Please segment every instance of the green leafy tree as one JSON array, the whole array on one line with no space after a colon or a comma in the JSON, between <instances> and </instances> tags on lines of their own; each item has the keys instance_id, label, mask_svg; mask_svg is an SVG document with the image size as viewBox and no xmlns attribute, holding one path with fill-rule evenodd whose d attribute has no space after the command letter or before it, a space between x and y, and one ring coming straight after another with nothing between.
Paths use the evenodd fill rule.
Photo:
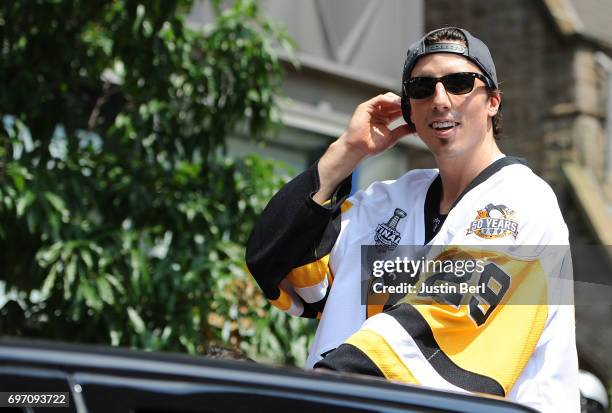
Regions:
<instances>
[{"instance_id":1,"label":"green leafy tree","mask_svg":"<svg viewBox=\"0 0 612 413\"><path fill-rule=\"evenodd\" d=\"M272 44L291 45L284 31L260 14L255 1L237 1L222 10L219 2L212 2L217 16L210 26L199 31L187 27L185 17L193 5L191 1L27 0L3 2L0 8L0 294L0 331L5 334L198 353L212 342L239 346L251 355L281 362L302 363L310 326L302 320L292 320L269 308L248 274L243 262L244 246L254 220L272 194L288 177L286 169L253 156L234 160L224 155L224 142L230 134L244 133L258 140L274 131L278 118L273 96L280 92L281 68Z\"/></svg>"}]
</instances>

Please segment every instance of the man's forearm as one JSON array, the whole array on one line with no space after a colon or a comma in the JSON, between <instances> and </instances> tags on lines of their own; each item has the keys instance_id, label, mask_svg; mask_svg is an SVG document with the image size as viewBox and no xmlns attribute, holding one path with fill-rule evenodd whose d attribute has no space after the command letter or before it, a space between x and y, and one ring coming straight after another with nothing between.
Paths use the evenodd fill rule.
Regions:
<instances>
[{"instance_id":1,"label":"man's forearm","mask_svg":"<svg viewBox=\"0 0 612 413\"><path fill-rule=\"evenodd\" d=\"M321 205L328 201L338 187L354 170L365 157L364 155L352 150L343 142L342 137L340 139L331 144L328 149L318 162L319 190L313 197L314 201Z\"/></svg>"}]
</instances>

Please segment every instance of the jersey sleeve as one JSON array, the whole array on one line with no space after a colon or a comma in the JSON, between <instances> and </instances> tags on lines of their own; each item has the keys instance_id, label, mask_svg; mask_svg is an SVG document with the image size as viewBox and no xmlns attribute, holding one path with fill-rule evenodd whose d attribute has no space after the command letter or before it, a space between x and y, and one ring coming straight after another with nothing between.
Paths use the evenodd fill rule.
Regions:
<instances>
[{"instance_id":1,"label":"jersey sleeve","mask_svg":"<svg viewBox=\"0 0 612 413\"><path fill-rule=\"evenodd\" d=\"M288 183L271 199L256 223L247 244L246 261L249 270L272 305L295 316L315 318L322 312L333 278L328 264L330 253L340 233L340 221L343 205L351 190L351 176L347 177L336 190L329 201L323 207L311 198L319 189L317 163Z\"/></svg>"}]
</instances>

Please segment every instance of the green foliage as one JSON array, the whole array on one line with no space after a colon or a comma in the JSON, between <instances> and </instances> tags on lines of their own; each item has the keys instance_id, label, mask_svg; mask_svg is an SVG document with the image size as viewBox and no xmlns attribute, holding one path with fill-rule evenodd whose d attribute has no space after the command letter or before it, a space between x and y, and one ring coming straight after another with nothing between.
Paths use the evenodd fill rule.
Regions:
<instances>
[{"instance_id":1,"label":"green foliage","mask_svg":"<svg viewBox=\"0 0 612 413\"><path fill-rule=\"evenodd\" d=\"M189 29L184 20L191 1L114 1L110 0L66 1L4 1L0 7L0 222L0 329L1 333L199 353L212 341L243 348L252 356L283 362L302 362L310 326L302 320L290 320L268 307L244 267L244 244L257 214L289 175L284 167L252 157L233 159L224 156L224 143L229 134L244 133L258 140L274 131L278 118L273 96L280 92L281 68L271 43L291 44L285 32L261 15L254 1L237 1L223 11L216 1L217 19L204 31Z\"/></svg>"}]
</instances>

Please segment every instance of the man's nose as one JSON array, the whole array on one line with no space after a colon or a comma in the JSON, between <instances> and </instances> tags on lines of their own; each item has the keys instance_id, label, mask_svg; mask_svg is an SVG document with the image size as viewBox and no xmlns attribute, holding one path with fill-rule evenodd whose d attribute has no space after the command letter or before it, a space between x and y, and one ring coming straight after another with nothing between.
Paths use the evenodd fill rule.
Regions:
<instances>
[{"instance_id":1,"label":"man's nose","mask_svg":"<svg viewBox=\"0 0 612 413\"><path fill-rule=\"evenodd\" d=\"M449 96L442 82L438 81L435 86L435 88L432 103L434 109L439 110L444 110L449 109L451 104Z\"/></svg>"}]
</instances>

